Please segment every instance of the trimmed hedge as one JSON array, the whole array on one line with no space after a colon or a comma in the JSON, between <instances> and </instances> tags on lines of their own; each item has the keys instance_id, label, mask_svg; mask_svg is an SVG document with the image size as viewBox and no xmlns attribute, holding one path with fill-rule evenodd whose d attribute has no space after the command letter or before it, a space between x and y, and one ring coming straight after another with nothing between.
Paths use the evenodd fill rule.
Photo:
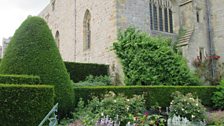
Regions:
<instances>
[{"instance_id":1,"label":"trimmed hedge","mask_svg":"<svg viewBox=\"0 0 224 126\"><path fill-rule=\"evenodd\" d=\"M45 85L20 85L4 84L0 84L0 122L2 126L37 126L51 109L53 107L54 101L54 88L53 86Z\"/></svg>"},{"instance_id":2,"label":"trimmed hedge","mask_svg":"<svg viewBox=\"0 0 224 126\"><path fill-rule=\"evenodd\" d=\"M72 87L70 79L65 66L58 49L54 38L46 22L42 18L29 16L21 25L16 31L9 44L6 50L6 52L1 62L0 67L0 74L8 74L31 75L40 76L42 84L50 84L55 86L55 92L56 96L54 101L59 103L59 112L60 118L68 113L70 113L73 108L73 96L74 96Z\"/></svg>"},{"instance_id":3,"label":"trimmed hedge","mask_svg":"<svg viewBox=\"0 0 224 126\"><path fill-rule=\"evenodd\" d=\"M109 65L101 64L85 63L70 62L66 62L66 60L64 63L66 67L68 73L69 73L71 81L72 80L74 80L72 81L76 83L82 81L84 81L85 80L87 76L91 75L96 76L105 76L105 75L109 76ZM0 58L0 64L1 62L2 58L1 60Z\"/></svg>"},{"instance_id":4,"label":"trimmed hedge","mask_svg":"<svg viewBox=\"0 0 224 126\"><path fill-rule=\"evenodd\" d=\"M109 75L109 65L99 64L83 63L66 62L65 61L65 65L69 74L70 74L70 78L76 83L77 82L83 81L85 80L87 76L91 75L95 76L99 76L103 75L101 76Z\"/></svg>"},{"instance_id":5,"label":"trimmed hedge","mask_svg":"<svg viewBox=\"0 0 224 126\"><path fill-rule=\"evenodd\" d=\"M0 75L0 83L3 84L40 84L41 80L40 82L40 78L39 76L23 75Z\"/></svg>"},{"instance_id":6,"label":"trimmed hedge","mask_svg":"<svg viewBox=\"0 0 224 126\"><path fill-rule=\"evenodd\" d=\"M94 96L102 97L103 96L110 91L112 91L116 93L117 94L122 93L127 96L130 97L134 95L140 95L144 94L145 99L147 108L158 103L160 106L164 108L169 106L172 99L171 94L176 91L179 91L183 93L183 94L190 93L190 92L198 96L198 98L202 100L202 104L209 107L212 107L212 103L211 98L213 94L217 89L213 86L104 86L100 87L76 87L74 88L75 96L75 104L77 105L79 98L83 98L84 102L90 99Z\"/></svg>"}]
</instances>

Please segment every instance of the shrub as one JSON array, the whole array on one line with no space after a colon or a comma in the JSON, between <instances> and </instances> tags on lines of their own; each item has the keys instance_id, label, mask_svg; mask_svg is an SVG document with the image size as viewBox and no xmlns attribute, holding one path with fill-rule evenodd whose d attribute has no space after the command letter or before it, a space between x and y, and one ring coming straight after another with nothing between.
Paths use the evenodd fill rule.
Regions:
<instances>
[{"instance_id":1,"label":"shrub","mask_svg":"<svg viewBox=\"0 0 224 126\"><path fill-rule=\"evenodd\" d=\"M40 84L40 78L39 76L23 75L0 75L0 83L3 84Z\"/></svg>"},{"instance_id":2,"label":"shrub","mask_svg":"<svg viewBox=\"0 0 224 126\"><path fill-rule=\"evenodd\" d=\"M95 76L89 75L91 76L87 76L85 81L82 81L78 83L74 83L74 86L107 86L112 84L111 80L109 76Z\"/></svg>"},{"instance_id":3,"label":"shrub","mask_svg":"<svg viewBox=\"0 0 224 126\"><path fill-rule=\"evenodd\" d=\"M100 64L84 63L65 62L66 67L69 74L70 74L70 78L76 83L82 81L84 81L85 80L87 76L91 75L96 76L108 76L109 74L109 65Z\"/></svg>"},{"instance_id":4,"label":"shrub","mask_svg":"<svg viewBox=\"0 0 224 126\"><path fill-rule=\"evenodd\" d=\"M214 104L214 108L219 109L220 109L224 110L224 80L223 80L220 85L220 86L217 87L217 90L219 91L214 92L214 95L212 97L212 101Z\"/></svg>"},{"instance_id":5,"label":"shrub","mask_svg":"<svg viewBox=\"0 0 224 126\"><path fill-rule=\"evenodd\" d=\"M134 95L144 95L144 98L146 102L146 106L148 110L152 107L150 106L158 105L162 107L163 109L169 106L171 101L172 101L172 96L171 98L172 93L178 91L184 94L191 93L192 93L200 99L202 100L202 104L206 106L210 107L214 106L210 98L212 97L213 93L217 90L216 87L212 86L98 86L94 87L76 87L74 88L75 96L75 104L76 106L78 102L81 97L85 103L89 100L94 96L100 98L104 97L104 95L111 91L115 93L115 94L119 94L121 93L128 97L132 97Z\"/></svg>"},{"instance_id":6,"label":"shrub","mask_svg":"<svg viewBox=\"0 0 224 126\"><path fill-rule=\"evenodd\" d=\"M207 122L207 124L212 125L220 126L224 125L224 111L216 111L208 113Z\"/></svg>"},{"instance_id":7,"label":"shrub","mask_svg":"<svg viewBox=\"0 0 224 126\"><path fill-rule=\"evenodd\" d=\"M125 75L125 81L127 85L198 85L198 79L191 74L186 62L182 56L174 52L169 45L172 40L159 37L152 37L145 33L138 31L133 28L129 28L123 32L119 33L118 40L113 45L115 52L120 59L123 66L123 70Z\"/></svg>"},{"instance_id":8,"label":"shrub","mask_svg":"<svg viewBox=\"0 0 224 126\"><path fill-rule=\"evenodd\" d=\"M16 31L9 44L6 50L5 56L3 58L1 62L0 69L0 74L13 74L30 75L39 76L41 79L41 83L46 84L50 84L55 85L55 90L56 96L55 102L59 102L59 111L60 115L67 113L71 110L72 106L73 94L72 86L67 72L54 39L50 30L45 21L39 17L28 17Z\"/></svg>"},{"instance_id":9,"label":"shrub","mask_svg":"<svg viewBox=\"0 0 224 126\"><path fill-rule=\"evenodd\" d=\"M131 98L128 98L122 95L116 95L112 92L108 93L110 94L107 94L101 99L97 97L95 97L90 101L88 103L85 107L83 101L80 101L78 106L76 115L82 120L84 125L87 126L91 126L95 124L100 118L104 116L108 116L113 119L115 119L118 115L119 117L119 121L123 124L127 123L128 115L131 114L135 115L136 114L144 112L145 109L144 104L144 98L141 96L135 96Z\"/></svg>"},{"instance_id":10,"label":"shrub","mask_svg":"<svg viewBox=\"0 0 224 126\"><path fill-rule=\"evenodd\" d=\"M0 121L2 126L37 126L51 109L53 107L54 99L54 90L53 86L39 85L22 85L4 84L0 84Z\"/></svg>"},{"instance_id":11,"label":"shrub","mask_svg":"<svg viewBox=\"0 0 224 126\"><path fill-rule=\"evenodd\" d=\"M198 98L197 99L190 93L184 95L179 92L175 92L174 94L173 92L173 99L170 104L170 110L169 115L172 117L176 115L183 117L186 117L188 120L193 121L203 121L205 118L205 110L206 110L204 106L203 106Z\"/></svg>"},{"instance_id":12,"label":"shrub","mask_svg":"<svg viewBox=\"0 0 224 126\"><path fill-rule=\"evenodd\" d=\"M131 115L130 113L129 118L130 119L127 125L125 126L166 126L166 121L164 117L160 115L156 115L156 114L151 115L147 113L145 114L139 114L136 116Z\"/></svg>"}]
</instances>

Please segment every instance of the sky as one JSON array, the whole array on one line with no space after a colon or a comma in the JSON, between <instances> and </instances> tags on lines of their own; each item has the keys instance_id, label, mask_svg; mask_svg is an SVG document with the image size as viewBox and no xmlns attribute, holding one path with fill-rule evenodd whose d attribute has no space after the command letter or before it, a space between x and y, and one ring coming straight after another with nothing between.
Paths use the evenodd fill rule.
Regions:
<instances>
[{"instance_id":1,"label":"sky","mask_svg":"<svg viewBox=\"0 0 224 126\"><path fill-rule=\"evenodd\" d=\"M0 0L0 45L2 45L2 39L4 38L8 38L13 35L15 31L26 18L30 15L38 15L47 5L50 1L51 0Z\"/></svg>"}]
</instances>

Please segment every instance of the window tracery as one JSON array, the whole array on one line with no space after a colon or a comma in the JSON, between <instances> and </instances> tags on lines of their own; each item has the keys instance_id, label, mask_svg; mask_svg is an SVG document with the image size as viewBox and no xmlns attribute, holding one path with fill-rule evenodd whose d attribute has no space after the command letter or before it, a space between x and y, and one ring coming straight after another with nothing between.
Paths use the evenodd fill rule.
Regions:
<instances>
[{"instance_id":1,"label":"window tracery","mask_svg":"<svg viewBox=\"0 0 224 126\"><path fill-rule=\"evenodd\" d=\"M149 4L150 16L150 24L151 30L161 31L164 32L168 32L173 33L173 19L172 8L172 4L170 0L150 0Z\"/></svg>"}]
</instances>

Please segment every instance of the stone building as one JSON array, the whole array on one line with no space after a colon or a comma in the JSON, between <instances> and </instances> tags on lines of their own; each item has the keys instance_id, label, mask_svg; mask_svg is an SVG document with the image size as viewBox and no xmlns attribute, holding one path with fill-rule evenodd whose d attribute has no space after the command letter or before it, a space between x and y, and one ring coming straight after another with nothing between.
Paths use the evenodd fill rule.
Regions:
<instances>
[{"instance_id":1,"label":"stone building","mask_svg":"<svg viewBox=\"0 0 224 126\"><path fill-rule=\"evenodd\" d=\"M178 48L182 50L182 53L186 58L190 66L196 59L203 60L209 57L213 63L217 60L224 62L224 44L221 43L224 42L224 0L52 0L49 4L39 15L47 21L57 42L58 47L62 56L65 61L69 61L93 63L109 64L112 76L118 77L118 76L122 78L122 71L121 66L113 51L111 50L112 43L117 39L118 30L126 28L130 26L133 26L152 35L162 35L177 38L180 31L184 31L184 34L180 38L177 44ZM213 74L215 74L215 65L212 65Z\"/></svg>"},{"instance_id":2,"label":"stone building","mask_svg":"<svg viewBox=\"0 0 224 126\"><path fill-rule=\"evenodd\" d=\"M7 47L8 47L8 45L11 39L11 37L7 38L3 38L2 42L2 46L0 50L1 56L2 59L4 55Z\"/></svg>"}]
</instances>

